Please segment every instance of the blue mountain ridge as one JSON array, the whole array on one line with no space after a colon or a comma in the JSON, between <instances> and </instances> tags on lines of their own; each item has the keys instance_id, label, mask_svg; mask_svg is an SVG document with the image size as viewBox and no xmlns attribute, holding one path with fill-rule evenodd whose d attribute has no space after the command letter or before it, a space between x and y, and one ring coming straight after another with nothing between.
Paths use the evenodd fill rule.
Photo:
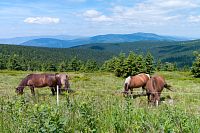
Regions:
<instances>
[{"instance_id":1,"label":"blue mountain ridge","mask_svg":"<svg viewBox=\"0 0 200 133\"><path fill-rule=\"evenodd\" d=\"M59 48L67 48L81 45L85 44L98 43L116 43L127 42L146 41L183 41L190 40L190 39L182 37L163 36L151 33L147 33L137 32L139 33L127 34L113 34L99 35L91 37L83 37L75 39L69 39L61 38L49 37L37 38L29 40L19 44L19 45L32 46L44 47Z\"/></svg>"}]
</instances>

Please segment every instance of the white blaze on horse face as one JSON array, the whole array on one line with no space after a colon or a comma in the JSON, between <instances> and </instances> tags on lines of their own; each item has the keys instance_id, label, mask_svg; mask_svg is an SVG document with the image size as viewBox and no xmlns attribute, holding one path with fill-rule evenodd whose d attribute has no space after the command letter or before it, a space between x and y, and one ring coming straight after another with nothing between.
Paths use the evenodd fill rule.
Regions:
<instances>
[{"instance_id":1,"label":"white blaze on horse face","mask_svg":"<svg viewBox=\"0 0 200 133\"><path fill-rule=\"evenodd\" d=\"M144 74L147 75L150 80L150 75L148 74Z\"/></svg>"},{"instance_id":2,"label":"white blaze on horse face","mask_svg":"<svg viewBox=\"0 0 200 133\"><path fill-rule=\"evenodd\" d=\"M130 76L126 78L125 83L126 85L126 83L129 84L131 80L131 77Z\"/></svg>"}]
</instances>

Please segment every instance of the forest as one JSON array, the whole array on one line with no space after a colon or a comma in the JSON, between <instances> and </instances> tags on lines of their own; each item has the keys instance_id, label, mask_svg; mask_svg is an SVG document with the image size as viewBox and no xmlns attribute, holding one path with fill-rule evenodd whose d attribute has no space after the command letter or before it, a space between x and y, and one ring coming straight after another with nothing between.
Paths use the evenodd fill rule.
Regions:
<instances>
[{"instance_id":1,"label":"forest","mask_svg":"<svg viewBox=\"0 0 200 133\"><path fill-rule=\"evenodd\" d=\"M133 51L135 55L138 55L142 58L146 56L149 52L153 58L153 64L159 64L158 67L162 66L163 70L171 69L172 70L181 69L181 70L190 68L195 58L193 51L200 51L200 44L198 39L193 41L179 42L155 41L144 41L129 43L112 43L90 44L69 48L52 48L32 47L28 46L8 45L0 44L0 69L18 70L45 71L75 71L84 70L86 65L90 65L86 70L93 65L96 70L102 69L108 61L112 58L120 56L119 52L120 53L125 55L124 56L128 58L130 51ZM144 63L144 59L142 63Z\"/></svg>"}]
</instances>

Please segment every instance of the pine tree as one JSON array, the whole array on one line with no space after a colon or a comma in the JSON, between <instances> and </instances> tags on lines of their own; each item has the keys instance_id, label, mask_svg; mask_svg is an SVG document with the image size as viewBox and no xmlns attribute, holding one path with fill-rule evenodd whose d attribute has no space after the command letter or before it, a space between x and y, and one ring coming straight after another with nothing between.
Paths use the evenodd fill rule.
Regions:
<instances>
[{"instance_id":1,"label":"pine tree","mask_svg":"<svg viewBox=\"0 0 200 133\"><path fill-rule=\"evenodd\" d=\"M61 72L65 72L67 69L67 63L63 61L59 64L58 69L58 71Z\"/></svg>"},{"instance_id":2,"label":"pine tree","mask_svg":"<svg viewBox=\"0 0 200 133\"><path fill-rule=\"evenodd\" d=\"M148 52L145 58L146 72L147 73L151 74L152 72L153 74L154 69L155 71L154 66L154 59L150 52Z\"/></svg>"},{"instance_id":3,"label":"pine tree","mask_svg":"<svg viewBox=\"0 0 200 133\"><path fill-rule=\"evenodd\" d=\"M46 70L49 71L55 71L53 72L57 71L56 65L53 63L49 63Z\"/></svg>"},{"instance_id":4,"label":"pine tree","mask_svg":"<svg viewBox=\"0 0 200 133\"><path fill-rule=\"evenodd\" d=\"M160 71L162 68L162 63L160 59L158 59L156 67L157 71Z\"/></svg>"},{"instance_id":5,"label":"pine tree","mask_svg":"<svg viewBox=\"0 0 200 133\"><path fill-rule=\"evenodd\" d=\"M136 62L135 71L133 75L135 75L146 71L145 68L145 64L144 59L142 55L138 55L136 59Z\"/></svg>"},{"instance_id":6,"label":"pine tree","mask_svg":"<svg viewBox=\"0 0 200 133\"><path fill-rule=\"evenodd\" d=\"M124 68L125 54L124 53L120 53L118 57L116 58L114 66L115 66L114 71L115 75L118 77L120 77L124 75Z\"/></svg>"},{"instance_id":7,"label":"pine tree","mask_svg":"<svg viewBox=\"0 0 200 133\"><path fill-rule=\"evenodd\" d=\"M175 63L165 62L164 67L163 66L164 71L173 71L177 70L176 64Z\"/></svg>"},{"instance_id":8,"label":"pine tree","mask_svg":"<svg viewBox=\"0 0 200 133\"><path fill-rule=\"evenodd\" d=\"M86 72L90 72L97 71L98 70L98 66L96 62L97 61L89 60L88 60L85 65L84 71Z\"/></svg>"},{"instance_id":9,"label":"pine tree","mask_svg":"<svg viewBox=\"0 0 200 133\"><path fill-rule=\"evenodd\" d=\"M67 69L71 71L79 71L80 70L82 65L81 66L81 61L76 58L78 57L73 57L75 58L71 59L68 65L68 68Z\"/></svg>"},{"instance_id":10,"label":"pine tree","mask_svg":"<svg viewBox=\"0 0 200 133\"><path fill-rule=\"evenodd\" d=\"M5 69L6 69L6 65L4 56L0 53L0 70Z\"/></svg>"},{"instance_id":11,"label":"pine tree","mask_svg":"<svg viewBox=\"0 0 200 133\"><path fill-rule=\"evenodd\" d=\"M194 61L192 66L191 71L194 76L195 77L200 78L200 54L198 52L194 52L195 57L196 55L195 61Z\"/></svg>"},{"instance_id":12,"label":"pine tree","mask_svg":"<svg viewBox=\"0 0 200 133\"><path fill-rule=\"evenodd\" d=\"M105 61L101 68L102 71L113 72L114 72L115 68L115 62L117 61L117 57L113 57L112 59Z\"/></svg>"},{"instance_id":13,"label":"pine tree","mask_svg":"<svg viewBox=\"0 0 200 133\"><path fill-rule=\"evenodd\" d=\"M125 58L124 65L124 72L123 77L127 77L133 75L135 75L136 71L135 67L136 69L136 57L135 53L131 51L126 59Z\"/></svg>"},{"instance_id":14,"label":"pine tree","mask_svg":"<svg viewBox=\"0 0 200 133\"><path fill-rule=\"evenodd\" d=\"M7 67L8 69L13 70L22 70L22 67L19 60L20 60L20 57L18 55L14 54L15 55L11 55L8 60Z\"/></svg>"}]
</instances>

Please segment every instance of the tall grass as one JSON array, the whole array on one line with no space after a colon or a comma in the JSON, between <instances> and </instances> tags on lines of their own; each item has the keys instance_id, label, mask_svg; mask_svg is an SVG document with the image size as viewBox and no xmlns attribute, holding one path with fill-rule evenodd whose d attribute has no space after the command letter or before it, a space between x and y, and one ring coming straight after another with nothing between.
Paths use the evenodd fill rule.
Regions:
<instances>
[{"instance_id":1,"label":"tall grass","mask_svg":"<svg viewBox=\"0 0 200 133\"><path fill-rule=\"evenodd\" d=\"M147 104L147 97L138 97L134 99L129 97L125 98L119 93L122 91L123 79L116 77L109 73L70 73L72 88L77 92L70 94L67 93L60 96L60 103L58 107L56 104L56 97L50 95L50 89L47 88L37 89L37 93L35 97L31 96L30 90L27 88L23 96L16 96L14 87L16 87L21 78L22 78L28 73L16 73L8 71L0 74L0 88L1 94L0 102L1 106L0 121L0 132L6 133L31 132L87 132L98 132L102 133L109 132L165 132L200 132L200 97L198 92L200 92L198 79L193 79L188 73L172 72L174 73L163 72L157 73L166 76L167 82L171 84L176 92L170 92L165 90L161 96L163 101L159 107L154 107ZM182 92L188 92L188 94L180 93ZM140 89L136 89L136 91L140 91Z\"/></svg>"}]
</instances>

